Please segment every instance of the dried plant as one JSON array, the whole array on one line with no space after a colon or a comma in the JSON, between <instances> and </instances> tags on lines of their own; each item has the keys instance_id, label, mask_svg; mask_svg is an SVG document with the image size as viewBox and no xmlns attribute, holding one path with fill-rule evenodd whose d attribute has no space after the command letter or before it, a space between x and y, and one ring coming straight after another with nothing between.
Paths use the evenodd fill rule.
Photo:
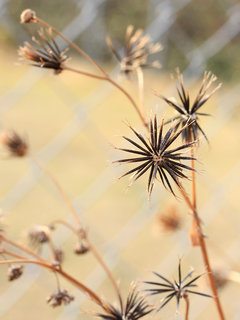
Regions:
<instances>
[{"instance_id":1,"label":"dried plant","mask_svg":"<svg viewBox=\"0 0 240 320\"><path fill-rule=\"evenodd\" d=\"M120 308L117 308L111 305L108 305L104 306L104 309L105 313L98 313L97 316L98 317L102 319L109 320L122 320L126 319L131 320L137 320L142 318L149 314L153 311L153 307L149 306L144 297L141 296L137 290L135 285L132 285L125 304L122 303L121 298L120 299Z\"/></svg>"},{"instance_id":2,"label":"dried plant","mask_svg":"<svg viewBox=\"0 0 240 320\"><path fill-rule=\"evenodd\" d=\"M25 62L33 66L44 68L53 69L56 74L59 74L63 69L63 65L67 58L66 54L66 50L60 51L59 47L54 39L51 28L47 29L41 28L38 33L39 40L33 37L32 39L35 45L30 44L29 42L25 42L25 45L22 47L20 47L18 53L21 61Z\"/></svg>"},{"instance_id":3,"label":"dried plant","mask_svg":"<svg viewBox=\"0 0 240 320\"><path fill-rule=\"evenodd\" d=\"M155 44L151 43L151 39L149 35L143 36L143 29L138 29L134 32L134 25L129 25L126 30L124 50L124 53L122 57L114 47L110 38L108 36L106 39L108 45L119 62L121 66L121 71L127 75L132 72L137 70L139 68L152 67L156 68L160 68L160 64L157 60L151 63L148 63L148 59L150 55L154 54L162 50L162 46L158 43Z\"/></svg>"},{"instance_id":4,"label":"dried plant","mask_svg":"<svg viewBox=\"0 0 240 320\"><path fill-rule=\"evenodd\" d=\"M6 147L7 150L11 156L20 157L25 157L28 152L28 145L26 139L23 138L17 133L13 130L7 130L9 131L2 132L0 137L0 141L3 146Z\"/></svg>"},{"instance_id":5,"label":"dried plant","mask_svg":"<svg viewBox=\"0 0 240 320\"><path fill-rule=\"evenodd\" d=\"M178 126L185 127L187 122L191 121L191 124L184 129L182 133L183 140L187 143L191 142L193 140L197 140L199 136L199 133L202 133L206 140L208 141L207 137L205 133L201 127L199 123L199 117L204 116L209 116L209 113L202 113L198 111L221 86L221 84L219 84L214 88L210 90L210 88L217 79L215 75L214 75L209 72L205 72L200 89L194 101L191 106L189 92L185 88L182 75L181 75L179 70L177 68L177 75L176 88L179 96L180 102L172 98L167 98L161 95L159 96L168 103L168 105L174 108L178 114L166 122L166 124L176 120L176 128L180 127Z\"/></svg>"},{"instance_id":6,"label":"dried plant","mask_svg":"<svg viewBox=\"0 0 240 320\"><path fill-rule=\"evenodd\" d=\"M23 266L11 265L10 265L8 269L8 274L7 272L8 280L11 281L18 279L23 273Z\"/></svg>"},{"instance_id":7,"label":"dried plant","mask_svg":"<svg viewBox=\"0 0 240 320\"><path fill-rule=\"evenodd\" d=\"M187 165L181 163L182 160L196 160L193 158L185 155L181 152L194 143L188 143L172 149L169 148L183 131L187 128L185 127L176 132L174 126L172 127L163 136L163 128L164 122L162 121L159 130L158 127L158 123L156 115L155 115L153 120L150 121L150 130L149 137L145 138L132 127L129 126L132 131L137 138L137 142L127 137L122 137L126 140L136 149L131 149L117 148L120 150L137 156L133 158L127 158L115 161L118 163L141 163L141 164L125 173L122 177L133 174L131 178L132 182L136 181L139 178L146 172L149 171L148 184L147 190L150 196L156 179L159 177L165 188L169 189L174 196L175 194L169 180L169 176L179 188L182 189L179 179L186 178L188 177L183 173L183 169L188 170L192 170L192 168Z\"/></svg>"},{"instance_id":8,"label":"dried plant","mask_svg":"<svg viewBox=\"0 0 240 320\"><path fill-rule=\"evenodd\" d=\"M163 228L168 231L174 231L178 230L181 226L182 222L182 219L175 206L171 206L166 212L160 212L157 216L158 221Z\"/></svg>"},{"instance_id":9,"label":"dried plant","mask_svg":"<svg viewBox=\"0 0 240 320\"><path fill-rule=\"evenodd\" d=\"M194 291L191 290L197 286L195 283L202 275L199 275L188 281L186 280L190 278L193 274L194 270L189 271L186 276L182 277L181 264L181 259L178 266L178 281L174 280L173 282L164 277L158 273L155 272L153 273L164 282L157 282L147 281L144 283L149 284L155 286L146 290L150 295L167 294L162 300L162 303L158 309L158 311L162 309L169 301L175 297L177 302L177 311L179 308L180 301L183 297L185 300L189 294L194 294L199 295L205 297L211 297L211 295Z\"/></svg>"},{"instance_id":10,"label":"dried plant","mask_svg":"<svg viewBox=\"0 0 240 320\"><path fill-rule=\"evenodd\" d=\"M70 295L67 290L59 290L59 291L50 295L46 300L49 305L55 308L56 307L63 305L61 304L67 305L73 301L74 300L74 296Z\"/></svg>"}]
</instances>

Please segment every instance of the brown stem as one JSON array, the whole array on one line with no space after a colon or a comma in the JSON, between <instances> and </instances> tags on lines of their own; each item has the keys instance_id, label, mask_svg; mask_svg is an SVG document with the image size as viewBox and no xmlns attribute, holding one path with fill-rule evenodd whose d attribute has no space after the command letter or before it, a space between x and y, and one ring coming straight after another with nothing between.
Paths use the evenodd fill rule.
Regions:
<instances>
[{"instance_id":1,"label":"brown stem","mask_svg":"<svg viewBox=\"0 0 240 320\"><path fill-rule=\"evenodd\" d=\"M81 224L79 218L68 197L57 180L47 168L41 164L35 156L31 155L31 157L36 164L43 170L44 170L46 174L50 177L58 189L66 204L76 221L80 229L81 229ZM116 291L118 298L119 296L119 291L118 286L110 270L107 266L94 246L89 242L88 238L85 239L89 245L92 252L96 259L100 264L103 268L108 276L112 284Z\"/></svg>"},{"instance_id":2,"label":"brown stem","mask_svg":"<svg viewBox=\"0 0 240 320\"><path fill-rule=\"evenodd\" d=\"M50 224L50 225L61 224L63 225L72 231L72 232L77 234L78 236L79 234L79 230L75 228L69 223L66 221L59 219L55 219L57 220L53 220Z\"/></svg>"},{"instance_id":3,"label":"brown stem","mask_svg":"<svg viewBox=\"0 0 240 320\"><path fill-rule=\"evenodd\" d=\"M93 65L103 74L106 76L107 76L107 74L99 64L95 61L85 52L74 43L68 39L61 33L46 22L36 17L36 18L33 19L33 22L37 23L43 26L43 27L50 28L53 32L59 36L65 41L73 48L83 56Z\"/></svg>"},{"instance_id":4,"label":"brown stem","mask_svg":"<svg viewBox=\"0 0 240 320\"><path fill-rule=\"evenodd\" d=\"M93 244L87 238L87 239L86 239L90 249L102 266L107 274L112 283L114 287L118 297L120 296L119 287L112 273L105 263L101 256L98 252Z\"/></svg>"},{"instance_id":5,"label":"brown stem","mask_svg":"<svg viewBox=\"0 0 240 320\"><path fill-rule=\"evenodd\" d=\"M97 294L96 294L90 289L82 283L80 282L64 271L62 269L56 268L50 264L44 261L39 261L28 259L20 259L16 260L10 260L0 261L0 264L6 264L25 263L29 263L36 264L53 271L58 273L81 290L82 291L90 296L95 303L104 307L105 305Z\"/></svg>"},{"instance_id":6,"label":"brown stem","mask_svg":"<svg viewBox=\"0 0 240 320\"><path fill-rule=\"evenodd\" d=\"M126 96L133 106L138 115L142 122L145 127L149 130L148 125L148 124L145 119L145 118L142 114L138 106L134 100L128 92L122 87L113 80L112 79L108 77L106 80L107 81L111 83L111 84L117 88Z\"/></svg>"},{"instance_id":7,"label":"brown stem","mask_svg":"<svg viewBox=\"0 0 240 320\"><path fill-rule=\"evenodd\" d=\"M189 312L190 303L189 298L187 294L186 295L185 293L184 298L186 305L185 314L185 318L183 319L188 320Z\"/></svg>"},{"instance_id":8,"label":"brown stem","mask_svg":"<svg viewBox=\"0 0 240 320\"><path fill-rule=\"evenodd\" d=\"M49 176L57 188L59 192L64 200L65 203L72 215L79 228L83 227L82 226L79 218L71 203L71 202L67 195L57 180L51 172L43 165L41 163L34 155L31 155L32 160Z\"/></svg>"},{"instance_id":9,"label":"brown stem","mask_svg":"<svg viewBox=\"0 0 240 320\"><path fill-rule=\"evenodd\" d=\"M1 239L5 242L8 243L17 248L34 257L39 260L43 261L43 259L33 251L26 247L25 247L22 245L21 244L9 239L3 235L1 235Z\"/></svg>"},{"instance_id":10,"label":"brown stem","mask_svg":"<svg viewBox=\"0 0 240 320\"><path fill-rule=\"evenodd\" d=\"M66 70L74 72L88 77L94 78L100 80L107 80L107 77L95 75L95 74L88 73L83 71L79 70L63 65L62 68L62 70Z\"/></svg>"},{"instance_id":11,"label":"brown stem","mask_svg":"<svg viewBox=\"0 0 240 320\"><path fill-rule=\"evenodd\" d=\"M145 120L145 118L142 114L137 105L133 99L130 94L113 80L109 77L109 76L99 64L94 60L85 52L79 47L74 43L68 39L61 33L50 25L44 21L36 17L36 18L33 19L33 22L37 23L47 28L50 28L53 32L59 36L83 56L101 72L104 76L105 77L94 75L80 71L75 70L75 69L71 70L71 71L75 72L98 79L105 80L109 82L121 91L129 100L132 104L144 125L148 130L148 125ZM65 67L62 68L70 70L71 68Z\"/></svg>"},{"instance_id":12,"label":"brown stem","mask_svg":"<svg viewBox=\"0 0 240 320\"><path fill-rule=\"evenodd\" d=\"M208 256L207 249L204 236L202 230L201 223L196 207L196 185L195 172L196 171L192 170L192 194L193 214L193 218L195 222L197 228L196 228L198 233L199 243L201 250L203 258L204 263L207 270L207 273L211 289L213 293L213 297L215 301L216 305L219 315L220 319L223 320L225 319L221 305L218 294L215 282L210 264L209 258ZM191 157L194 158L194 147L192 144L191 149ZM192 159L191 164L192 169L194 169L194 162ZM193 141L192 137L191 136L191 141Z\"/></svg>"}]
</instances>

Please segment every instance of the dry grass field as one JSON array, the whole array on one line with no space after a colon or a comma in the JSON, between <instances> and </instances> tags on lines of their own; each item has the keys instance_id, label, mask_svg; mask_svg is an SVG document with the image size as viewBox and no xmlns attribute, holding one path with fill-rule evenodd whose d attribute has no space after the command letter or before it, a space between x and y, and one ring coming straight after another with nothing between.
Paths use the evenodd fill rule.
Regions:
<instances>
[{"instance_id":1,"label":"dry grass field","mask_svg":"<svg viewBox=\"0 0 240 320\"><path fill-rule=\"evenodd\" d=\"M2 129L11 128L24 135L29 142L32 152L54 175L62 185L87 228L90 238L94 242L119 281L122 292L126 294L130 282L154 279L150 271L155 270L171 278L176 275L179 256L183 258L183 269L186 273L192 265L197 274L205 272L198 248L191 248L188 235L191 222L187 207L181 199L176 200L158 182L154 189L151 202L149 203L146 188L146 177L141 178L131 188L127 188L129 178L117 179L127 168L110 164L123 155L112 146L126 146L121 136L130 133L126 120L144 132L133 109L124 96L107 84L66 72L56 76L52 72L15 64L17 57L10 49L0 53L0 123ZM214 269L240 271L239 203L240 169L239 90L224 83L222 88L203 109L214 116L203 119L201 123L210 140L210 146L201 138L201 145L198 151L197 176L198 208L204 225L210 257ZM13 239L26 243L26 232L35 224L48 224L56 218L71 220L69 213L51 180L28 158L17 159L7 157L2 149L0 160L0 192L3 220L6 230ZM56 290L55 278L52 273L29 265L20 279L11 283L6 278L7 266L1 266L0 279L0 319L5 320L39 319L56 320L91 319L83 311L97 311L95 305L73 286L61 279L61 285L75 296L75 301L68 306L53 309L47 305L45 299ZM91 255L77 256L73 254L74 238L64 227L59 227L54 234L54 242L63 248L65 253L64 268L87 284L112 303L116 300L108 279ZM160 99L151 94L153 88L167 96L176 95L169 76L160 72L146 73L146 102L149 112L168 117L173 114ZM228 319L240 319L239 299L240 293L240 283L230 282L219 292ZM194 296L191 302L191 319L217 319L215 306L211 299ZM181 218L181 228L175 232L164 231L157 218L158 212L167 212L170 206L176 206ZM183 319L184 307L180 307L179 314L175 316L175 303L171 302L168 307L159 313L155 319ZM204 275L199 282L199 291L211 293ZM136 86L123 78L123 85L136 96ZM199 82L187 80L194 96L198 90ZM48 250L44 246L43 253L47 258ZM73 59L73 65L83 63ZM190 183L186 181L186 188L190 191Z\"/></svg>"}]
</instances>

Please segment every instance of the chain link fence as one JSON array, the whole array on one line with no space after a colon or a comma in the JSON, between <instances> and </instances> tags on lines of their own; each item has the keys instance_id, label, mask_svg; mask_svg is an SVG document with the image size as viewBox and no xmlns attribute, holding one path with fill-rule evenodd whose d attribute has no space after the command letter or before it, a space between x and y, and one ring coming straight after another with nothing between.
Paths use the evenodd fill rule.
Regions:
<instances>
[{"instance_id":1,"label":"chain link fence","mask_svg":"<svg viewBox=\"0 0 240 320\"><path fill-rule=\"evenodd\" d=\"M116 177L121 175L122 167L115 168L106 162L119 156L110 144L121 141L113 136L122 132L114 126L123 119L136 119L127 102L110 85L96 81L90 89L85 80L72 79L66 74L54 78L44 71L21 67L21 70L11 82L11 75L17 67L11 66L9 74L1 79L0 103L1 127L17 125L29 135L30 144L41 162L54 172L69 194L76 210L89 229L90 237L98 244L106 262L121 283L122 290L126 292L130 281L137 279L145 280L151 277L150 271L155 270L165 274L174 274L179 257L184 257L184 269L191 265L199 272L204 272L198 250L191 247L187 236L190 223L184 206L181 201L175 202L185 219L182 229L171 235L158 231L156 213L166 210L175 200L169 201L170 195L158 185L149 204L143 182L139 182L125 194L126 180L115 183ZM204 145L199 153L200 160L198 180L199 200L199 211L204 223L204 229L209 237L208 242L211 260L214 267L237 270L239 258L239 208L238 199L240 175L239 146L237 142L239 138L239 99L240 85L238 77L216 95L213 109L214 117L204 122L211 146ZM225 8L225 21L202 41L194 41L177 18L195 1L187 0L152 0L149 4L151 14L146 31L156 41L162 42L165 48L160 57L162 64L170 58L172 42L186 62L183 73L188 85L194 88L195 81L209 66L210 61L240 36L240 4L215 0L215 4ZM71 221L54 187L34 163L22 161L19 166L15 160L2 160L2 181L7 181L7 174L11 174L10 181L5 183L1 190L1 208L7 225L15 238L24 236L21 230L25 224L27 229L34 222L47 223L59 215ZM72 288L71 292L75 297L75 301L65 308L53 311L44 305L44 295L48 295L53 291L54 279L35 266L25 266L25 276L14 283L7 284L3 272L1 276L0 319L44 318L49 319L89 319L79 310L91 308L82 293ZM103 271L89 257L75 258L70 255L71 234L62 227L56 231L54 241L67 252L67 268L71 270L89 286L111 297L108 281ZM75 0L76 10L74 18L63 28L63 34L73 41L80 38L97 19L98 30L106 32L103 7L108 0L80 1ZM239 286L233 283L220 291L223 306L231 319L239 319L240 309L237 301L233 302L233 297L239 297ZM197 296L192 302L192 319L210 319L217 318L212 301L208 298L200 302ZM0 2L0 24L10 33L20 30L8 12L9 0ZM155 72L152 76L154 86L166 96L176 94L170 83L168 75L158 83L158 76ZM152 96L147 103L160 113L169 114L164 104ZM175 310L173 306L158 315L160 319L172 319ZM124 105L122 113L116 100L121 98ZM21 30L18 34L20 41L27 34ZM112 71L112 77L117 77L118 67ZM42 112L36 109L43 103ZM183 312L175 316L181 320ZM66 45L58 39L61 48ZM119 123L119 128L125 127ZM202 285L207 287L203 280Z\"/></svg>"}]
</instances>

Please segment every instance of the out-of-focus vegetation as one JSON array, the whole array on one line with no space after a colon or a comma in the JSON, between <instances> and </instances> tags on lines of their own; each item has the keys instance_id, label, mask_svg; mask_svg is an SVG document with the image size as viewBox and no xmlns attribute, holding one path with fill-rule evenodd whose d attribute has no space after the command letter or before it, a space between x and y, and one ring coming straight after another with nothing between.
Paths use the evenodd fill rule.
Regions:
<instances>
[{"instance_id":1,"label":"out-of-focus vegetation","mask_svg":"<svg viewBox=\"0 0 240 320\"><path fill-rule=\"evenodd\" d=\"M159 39L154 40L163 42L166 51L162 53L162 59L163 69L172 70L179 66L181 69L187 67L189 62L186 56L193 48L200 46L220 29L229 18L231 13L231 8L239 2L235 0L193 0L178 11L172 24L166 33ZM96 59L108 61L112 59L110 52L105 42L105 35L109 34L121 48L127 25L131 24L144 29L153 21L156 16L156 6L162 3L161 1L137 0L109 0L104 2L98 7L97 12L86 12L86 15L96 14L93 21L75 41L79 44ZM0 42L11 44L14 48L33 33L33 28L29 29L28 26L19 27L19 16L22 10L29 7L36 11L38 16L42 17L51 24L62 30L80 13L85 2L70 0L66 1L62 0L54 1L43 0L39 1L35 0L9 0L4 7L5 12L3 14L0 23ZM240 37L239 34L215 55L207 60L207 67L221 78L221 80L234 81L238 79L240 68L239 54L240 48ZM169 8L180 5L181 1L172 1ZM161 20L158 27L161 28ZM161 6L158 13L161 13Z\"/></svg>"}]
</instances>

